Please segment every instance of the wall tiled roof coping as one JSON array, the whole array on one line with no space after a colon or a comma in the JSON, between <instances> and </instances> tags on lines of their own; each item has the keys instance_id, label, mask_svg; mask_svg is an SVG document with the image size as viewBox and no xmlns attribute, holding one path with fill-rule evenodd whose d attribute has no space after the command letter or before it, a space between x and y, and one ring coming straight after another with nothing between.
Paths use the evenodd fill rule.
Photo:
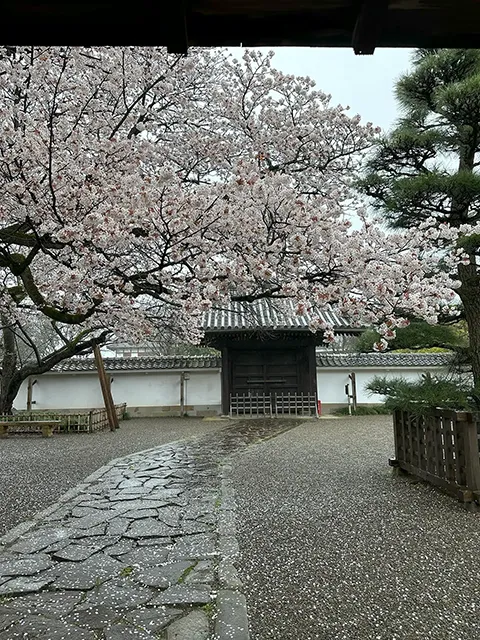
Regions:
<instances>
[{"instance_id":1,"label":"wall tiled roof coping","mask_svg":"<svg viewBox=\"0 0 480 640\"><path fill-rule=\"evenodd\" d=\"M146 371L169 370L204 369L213 369L221 367L221 358L216 356L158 356L153 357L113 358L104 358L104 365L107 372L120 371ZM71 372L92 371L96 371L95 361L93 358L83 359L72 359L60 363L53 371Z\"/></svg>"},{"instance_id":2,"label":"wall tiled roof coping","mask_svg":"<svg viewBox=\"0 0 480 640\"><path fill-rule=\"evenodd\" d=\"M348 354L317 352L316 357L317 367L333 367L337 368L342 367L354 368L369 367L441 367L448 366L452 359L452 353L364 353L358 354L354 353Z\"/></svg>"},{"instance_id":3,"label":"wall tiled roof coping","mask_svg":"<svg viewBox=\"0 0 480 640\"><path fill-rule=\"evenodd\" d=\"M373 368L394 367L445 367L451 362L452 354L448 353L367 353L363 354L347 353L335 353L317 352L316 357L317 368L356 368L369 367ZM221 356L158 356L156 357L104 358L104 364L107 372L122 371L148 371L171 370L216 369L221 368ZM94 358L78 359L71 358L58 365L52 370L58 372L91 372L96 371Z\"/></svg>"}]
</instances>

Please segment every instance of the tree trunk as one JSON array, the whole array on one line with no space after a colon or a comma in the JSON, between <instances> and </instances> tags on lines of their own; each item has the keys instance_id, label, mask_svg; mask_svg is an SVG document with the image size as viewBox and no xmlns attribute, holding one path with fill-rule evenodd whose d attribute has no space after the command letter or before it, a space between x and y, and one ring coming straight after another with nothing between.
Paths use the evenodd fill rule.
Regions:
<instances>
[{"instance_id":1,"label":"tree trunk","mask_svg":"<svg viewBox=\"0 0 480 640\"><path fill-rule=\"evenodd\" d=\"M469 344L469 349L472 365L474 384L477 390L480 390L480 280L475 263L475 257L472 255L472 263L468 265L459 265L458 272L461 286L458 291L464 307L466 321L468 326Z\"/></svg>"},{"instance_id":2,"label":"tree trunk","mask_svg":"<svg viewBox=\"0 0 480 640\"><path fill-rule=\"evenodd\" d=\"M10 327L7 319L3 316L0 317L2 325L3 343L4 351L2 361L2 367L0 383L0 414L11 414L14 401L20 387L21 383L16 380L16 373L17 357L15 335Z\"/></svg>"}]
</instances>

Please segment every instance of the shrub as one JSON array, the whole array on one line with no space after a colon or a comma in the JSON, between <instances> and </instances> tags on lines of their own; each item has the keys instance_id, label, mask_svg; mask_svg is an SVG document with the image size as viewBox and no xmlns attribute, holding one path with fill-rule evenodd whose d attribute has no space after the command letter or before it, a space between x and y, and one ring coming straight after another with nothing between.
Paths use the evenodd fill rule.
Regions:
<instances>
[{"instance_id":1,"label":"shrub","mask_svg":"<svg viewBox=\"0 0 480 640\"><path fill-rule=\"evenodd\" d=\"M386 397L385 407L392 411L396 409L406 410L415 413L422 413L433 408L445 408L455 410L464 410L477 411L480 407L479 397L471 386L460 380L445 376L434 376L425 373L418 381L409 381L403 378L389 378L377 376L365 386L371 394L378 394Z\"/></svg>"}]
</instances>

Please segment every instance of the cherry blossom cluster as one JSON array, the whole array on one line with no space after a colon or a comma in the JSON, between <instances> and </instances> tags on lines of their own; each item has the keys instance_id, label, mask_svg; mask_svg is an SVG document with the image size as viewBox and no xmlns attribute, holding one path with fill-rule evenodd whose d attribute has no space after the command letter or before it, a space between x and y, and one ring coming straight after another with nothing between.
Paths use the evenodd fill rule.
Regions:
<instances>
[{"instance_id":1,"label":"cherry blossom cluster","mask_svg":"<svg viewBox=\"0 0 480 640\"><path fill-rule=\"evenodd\" d=\"M203 313L213 305L268 296L295 299L298 314L310 313L312 331L323 331L326 342L334 339L333 328L317 320L316 312L331 306L355 325L378 324L382 337L379 350L412 313L435 323L438 313L455 301L455 283L451 267L469 257L455 245L458 239L448 227L428 225L400 233L387 233L363 214L352 184L378 131L330 100L310 79L286 75L273 68L273 56L247 51L240 62L221 51L192 51L188 57L169 55L162 48L6 47L0 50L0 184L0 241L1 311L13 316L30 307L62 323L108 328L130 341L158 335L167 329L185 340L201 340ZM357 210L362 221L361 229L353 227L347 217Z\"/></svg>"}]
</instances>

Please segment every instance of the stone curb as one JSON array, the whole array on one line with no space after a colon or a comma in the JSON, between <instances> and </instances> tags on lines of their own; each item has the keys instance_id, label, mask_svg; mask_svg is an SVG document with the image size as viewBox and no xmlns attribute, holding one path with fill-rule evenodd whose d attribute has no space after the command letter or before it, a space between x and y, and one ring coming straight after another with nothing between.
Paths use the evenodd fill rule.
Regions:
<instances>
[{"instance_id":1,"label":"stone curb","mask_svg":"<svg viewBox=\"0 0 480 640\"><path fill-rule=\"evenodd\" d=\"M216 600L216 616L213 640L250 640L246 600L242 592L243 584L238 576L237 570L234 564L240 554L238 540L236 536L235 511L235 490L231 479L232 465L228 463L223 463L220 474L221 480L220 496L221 502L218 510L217 531L217 547L220 560L218 566L218 578L220 585Z\"/></svg>"},{"instance_id":2,"label":"stone curb","mask_svg":"<svg viewBox=\"0 0 480 640\"><path fill-rule=\"evenodd\" d=\"M219 590L217 597L217 609L218 613L215 625L215 629L214 640L249 640L248 621L247 614L246 601L244 595L238 591L226 590Z\"/></svg>"}]
</instances>

